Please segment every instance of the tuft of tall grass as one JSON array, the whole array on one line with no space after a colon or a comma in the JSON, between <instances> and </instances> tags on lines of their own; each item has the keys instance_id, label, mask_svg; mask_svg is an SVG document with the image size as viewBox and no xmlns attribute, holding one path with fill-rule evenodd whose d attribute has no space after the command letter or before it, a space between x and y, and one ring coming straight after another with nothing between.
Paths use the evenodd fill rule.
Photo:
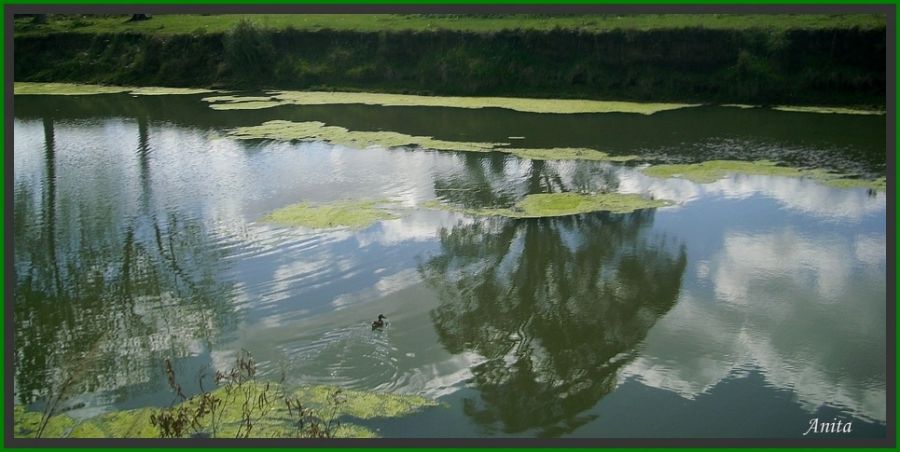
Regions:
<instances>
[{"instance_id":1,"label":"tuft of tall grass","mask_svg":"<svg viewBox=\"0 0 900 452\"><path fill-rule=\"evenodd\" d=\"M237 84L242 85L252 84L257 81L270 81L273 73L276 61L276 55L270 34L259 29L249 20L241 20L231 31L224 36L224 59L227 70Z\"/></svg>"}]
</instances>

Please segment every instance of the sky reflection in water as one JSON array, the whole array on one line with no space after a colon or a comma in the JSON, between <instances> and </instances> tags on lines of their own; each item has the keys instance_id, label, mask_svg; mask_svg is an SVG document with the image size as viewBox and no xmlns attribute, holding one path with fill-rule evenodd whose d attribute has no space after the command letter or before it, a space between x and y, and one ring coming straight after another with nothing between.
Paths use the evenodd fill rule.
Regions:
<instances>
[{"instance_id":1,"label":"sky reflection in water","mask_svg":"<svg viewBox=\"0 0 900 452\"><path fill-rule=\"evenodd\" d=\"M259 362L262 375L295 384L325 383L357 388L422 394L447 401L451 408L420 414L416 434L425 435L444 427L458 435L653 436L661 412L679 418L686 436L719 436L797 436L810 416L821 414L855 419L864 435L885 435L885 335L886 263L885 194L858 189L834 189L806 179L735 175L710 184L646 177L638 167L592 162L539 162L506 155L347 148L320 143L235 142L218 127L148 117L67 118L57 113L42 119L26 116L15 119L16 389L19 402L41 402L47 381L60 381L76 362L90 362L74 401L86 404L72 415L164 403L169 396L160 362L170 356L183 375L229 368L237 351L247 348ZM434 197L462 206L508 206L531 192L610 191L647 194L676 202L670 207L619 215L599 213L549 219L478 218L417 207ZM402 217L358 231L279 228L258 221L269 211L298 201L320 201L389 198L404 208ZM717 403L736 406L757 391L763 401L756 409L788 426L709 424ZM367 326L380 312L388 316L389 328L374 334ZM610 419L630 419L647 430L628 430ZM667 112L675 128L692 112ZM382 432L405 434L387 423ZM775 412L765 404L784 399Z\"/></svg>"}]
</instances>

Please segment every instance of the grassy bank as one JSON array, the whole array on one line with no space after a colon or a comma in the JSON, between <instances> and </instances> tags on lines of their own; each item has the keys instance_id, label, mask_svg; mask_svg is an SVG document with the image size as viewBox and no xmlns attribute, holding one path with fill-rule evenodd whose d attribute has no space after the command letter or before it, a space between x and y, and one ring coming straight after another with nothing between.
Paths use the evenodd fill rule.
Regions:
<instances>
[{"instance_id":1,"label":"grassy bank","mask_svg":"<svg viewBox=\"0 0 900 452\"><path fill-rule=\"evenodd\" d=\"M882 17L863 15L837 16L789 15L760 16L708 15L557 16L549 19L536 16L458 16L264 15L241 22L237 16L157 16L147 21L126 23L122 17L52 18L47 25L29 25L24 18L17 21L15 71L16 81L60 81L125 85L354 90L441 95L535 97L773 104L852 105L883 105L885 80L885 30Z\"/></svg>"},{"instance_id":2,"label":"grassy bank","mask_svg":"<svg viewBox=\"0 0 900 452\"><path fill-rule=\"evenodd\" d=\"M531 14L481 15L363 14L240 14L204 15L167 14L154 16L152 20L129 22L129 16L118 15L100 16L66 15L51 16L46 24L32 24L32 18L20 18L15 21L16 36L69 32L92 33L113 33L136 32L164 35L192 33L200 31L211 33L227 32L243 20L249 20L257 27L274 30L290 28L307 31L330 30L371 32L390 31L427 31L442 30L476 32L489 32L505 30L548 30L558 29L603 32L614 30L646 30L689 28L699 27L708 29L727 30L760 29L778 31L801 29L877 29L886 27L885 16L866 14L830 15L820 14L752 14L746 15L724 14L646 14L636 15L582 14L548 16Z\"/></svg>"}]
</instances>

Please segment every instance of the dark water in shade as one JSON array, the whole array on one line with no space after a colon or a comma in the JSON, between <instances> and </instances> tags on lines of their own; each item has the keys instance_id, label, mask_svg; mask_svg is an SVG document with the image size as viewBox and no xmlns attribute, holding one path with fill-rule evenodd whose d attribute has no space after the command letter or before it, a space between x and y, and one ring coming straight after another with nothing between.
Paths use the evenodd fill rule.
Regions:
<instances>
[{"instance_id":1,"label":"dark water in shade","mask_svg":"<svg viewBox=\"0 0 900 452\"><path fill-rule=\"evenodd\" d=\"M74 375L71 416L88 416L115 409L167 405L172 399L161 362L170 357L188 392L198 390L195 375L228 369L241 348L253 353L263 378L429 396L444 404L404 419L370 421L384 436L661 437L802 437L811 419L852 421L854 437L886 436L886 193L830 188L808 179L737 175L709 184L645 177L635 165L520 160L514 156L405 149L355 149L318 142L236 141L225 137L227 129L276 119L315 120L356 130L387 130L452 140L513 142L520 147L592 147L616 154L640 154L658 161L686 162L717 158L762 159L878 175L885 172L885 116L834 115L703 107L651 114L532 114L493 109L343 106L284 107L251 111L213 111L197 96L16 96L14 128L15 386L17 403L42 405L50 387ZM674 206L622 214L596 213L548 219L477 218L419 207L433 198L471 207L508 205L530 193L614 190L676 201ZM322 202L357 198L396 200L405 215L361 230L282 228L259 222L268 211L301 201ZM384 332L372 332L368 325L381 312L390 320Z\"/></svg>"}]
</instances>

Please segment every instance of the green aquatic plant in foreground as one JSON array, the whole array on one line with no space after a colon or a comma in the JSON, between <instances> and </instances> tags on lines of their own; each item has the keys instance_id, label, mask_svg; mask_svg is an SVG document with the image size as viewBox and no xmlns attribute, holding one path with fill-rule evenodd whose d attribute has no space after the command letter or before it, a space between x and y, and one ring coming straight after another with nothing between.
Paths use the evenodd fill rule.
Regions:
<instances>
[{"instance_id":1,"label":"green aquatic plant in foreground","mask_svg":"<svg viewBox=\"0 0 900 452\"><path fill-rule=\"evenodd\" d=\"M628 213L642 209L663 207L671 205L671 201L663 200L649 199L637 194L608 193L592 194L570 193L542 193L528 195L510 208L457 208L434 200L424 203L422 207L455 211L474 216L499 216L518 219L556 217L595 212Z\"/></svg>"},{"instance_id":2,"label":"green aquatic plant in foreground","mask_svg":"<svg viewBox=\"0 0 900 452\"><path fill-rule=\"evenodd\" d=\"M332 437L341 438L377 438L376 432L352 422L352 419L394 418L408 415L424 408L438 406L437 402L420 396L374 393L323 386L301 387L290 392L281 384L246 381L237 386L221 387L207 394L208 398L221 401L212 412L196 419L196 423L190 430L194 436L222 438L249 437L253 438L296 437L305 432L298 430L298 407L309 420L321 422L322 418L342 420L334 423ZM160 437L160 431L152 422L153 416L166 411L156 407L107 413L80 421L64 414L51 417L41 437L48 438L149 438ZM25 438L34 438L41 420L42 413L26 411L22 406L16 406L14 414L14 436ZM185 408L193 413L202 402L202 396L194 396L169 409ZM247 428L247 402L253 407L251 428ZM294 401L289 405L285 400Z\"/></svg>"},{"instance_id":3,"label":"green aquatic plant in foreground","mask_svg":"<svg viewBox=\"0 0 900 452\"><path fill-rule=\"evenodd\" d=\"M294 91L275 91L267 100L259 97L219 96L205 98L213 109L254 109L286 105L311 105L356 104L387 106L447 107L476 109L485 108L501 108L524 112L568 114L579 113L632 113L648 115L663 111L697 106L700 104L627 102L569 99L556 99L489 97L428 96L379 93L351 92Z\"/></svg>"},{"instance_id":4,"label":"green aquatic plant in foreground","mask_svg":"<svg viewBox=\"0 0 900 452\"><path fill-rule=\"evenodd\" d=\"M215 91L206 89L188 88L153 87L130 87L99 85L64 83L20 82L14 82L14 95L87 95L100 94L129 93L135 95L177 95L210 93Z\"/></svg>"},{"instance_id":5,"label":"green aquatic plant in foreground","mask_svg":"<svg viewBox=\"0 0 900 452\"><path fill-rule=\"evenodd\" d=\"M730 174L739 174L809 178L835 188L868 188L884 191L886 187L886 179L882 177L875 179L854 178L843 174L833 173L823 169L806 169L781 166L773 162L764 160L758 161L713 160L692 164L674 164L656 165L645 168L643 172L650 177L668 178L677 177L700 183L711 183L723 178Z\"/></svg>"},{"instance_id":6,"label":"green aquatic plant in foreground","mask_svg":"<svg viewBox=\"0 0 900 452\"><path fill-rule=\"evenodd\" d=\"M26 411L24 407L20 405L15 405L13 414L14 420L14 437L33 437L40 431L41 425L44 419L44 413L32 411ZM76 421L65 414L49 417L42 433L42 437L61 437L76 425Z\"/></svg>"},{"instance_id":7,"label":"green aquatic plant in foreground","mask_svg":"<svg viewBox=\"0 0 900 452\"><path fill-rule=\"evenodd\" d=\"M71 430L67 437L76 438L151 438L160 436L158 430L151 422L151 418L158 410L151 408L143 408L132 410L111 412L82 421Z\"/></svg>"},{"instance_id":8,"label":"green aquatic plant in foreground","mask_svg":"<svg viewBox=\"0 0 900 452\"><path fill-rule=\"evenodd\" d=\"M311 204L303 202L278 209L265 216L262 221L284 226L298 226L316 229L346 227L357 229L365 228L378 221L399 218L385 207L387 201L357 200L345 200L323 204Z\"/></svg>"}]
</instances>

